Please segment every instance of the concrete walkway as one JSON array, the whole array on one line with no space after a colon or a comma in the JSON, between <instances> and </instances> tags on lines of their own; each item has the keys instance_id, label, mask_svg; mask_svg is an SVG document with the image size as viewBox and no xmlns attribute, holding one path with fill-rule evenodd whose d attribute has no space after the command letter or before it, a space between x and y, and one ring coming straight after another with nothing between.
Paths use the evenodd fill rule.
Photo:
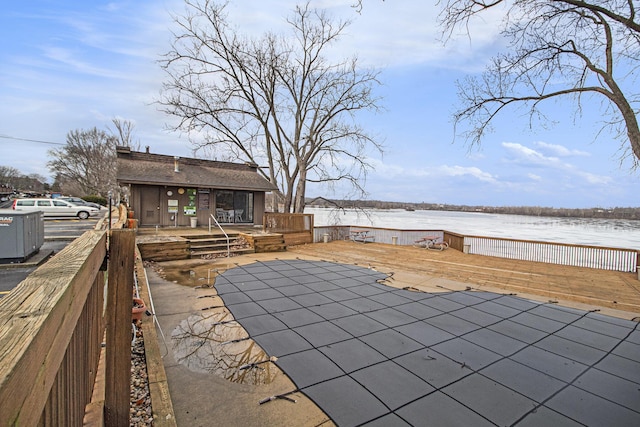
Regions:
<instances>
[{"instance_id":1,"label":"concrete walkway","mask_svg":"<svg viewBox=\"0 0 640 427\"><path fill-rule=\"evenodd\" d=\"M296 388L287 376L274 367L275 374L269 384L236 383L225 379L225 373L207 373L206 368L192 369L177 359L184 355L176 346L176 337L185 321L199 321L227 311L222 308L203 311L202 309L220 304L219 298L198 298L211 294L211 289L179 285L163 279L151 268L147 269L155 310L163 333L158 332L160 352L165 372L177 426L329 426L334 425L325 414L310 400L300 393L291 396L297 403L279 399L262 405L257 402L266 398L286 392ZM143 322L151 322L151 318L147 317ZM188 269L189 265L182 262L183 266ZM167 268L167 263L163 263L163 268ZM206 279L206 274L198 277ZM162 339L162 334L166 336L166 341Z\"/></svg>"}]
</instances>

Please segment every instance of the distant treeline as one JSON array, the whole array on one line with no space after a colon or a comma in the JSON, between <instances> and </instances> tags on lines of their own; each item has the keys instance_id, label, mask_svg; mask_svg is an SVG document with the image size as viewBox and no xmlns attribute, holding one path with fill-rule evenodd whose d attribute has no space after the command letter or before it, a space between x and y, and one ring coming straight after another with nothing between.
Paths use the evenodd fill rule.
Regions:
<instances>
[{"instance_id":1,"label":"distant treeline","mask_svg":"<svg viewBox=\"0 0 640 427\"><path fill-rule=\"evenodd\" d=\"M640 220L640 207L591 208L579 209L545 207L531 206L513 206L503 207L481 206L452 205L446 204L394 202L371 200L333 200L319 197L307 199L307 206L351 209L355 208L364 209L395 209L418 210L429 210L490 213L553 217L566 217L616 219Z\"/></svg>"}]
</instances>

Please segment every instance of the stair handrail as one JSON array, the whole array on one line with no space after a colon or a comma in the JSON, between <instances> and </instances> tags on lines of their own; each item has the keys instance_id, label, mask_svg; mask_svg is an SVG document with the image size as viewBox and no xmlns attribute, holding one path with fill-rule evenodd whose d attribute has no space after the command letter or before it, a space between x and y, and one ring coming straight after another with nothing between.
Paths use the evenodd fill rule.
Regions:
<instances>
[{"instance_id":1,"label":"stair handrail","mask_svg":"<svg viewBox=\"0 0 640 427\"><path fill-rule=\"evenodd\" d=\"M213 220L217 226L222 232L225 236L227 241L227 257L230 258L230 240L228 235L224 230L217 220L213 215L214 214L209 214L210 217L208 226L209 234L211 234L211 219L214 219Z\"/></svg>"}]
</instances>

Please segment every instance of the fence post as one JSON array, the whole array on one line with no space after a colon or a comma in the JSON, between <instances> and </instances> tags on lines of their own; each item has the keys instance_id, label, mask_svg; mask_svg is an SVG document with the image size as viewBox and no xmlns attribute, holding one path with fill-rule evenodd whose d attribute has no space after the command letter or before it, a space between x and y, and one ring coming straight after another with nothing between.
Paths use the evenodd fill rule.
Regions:
<instances>
[{"instance_id":1,"label":"fence post","mask_svg":"<svg viewBox=\"0 0 640 427\"><path fill-rule=\"evenodd\" d=\"M106 324L106 344L105 369L106 373L105 388L105 426L129 426L131 353L131 325L135 247L135 231L130 229L124 230L112 230L109 248L108 281Z\"/></svg>"}]
</instances>

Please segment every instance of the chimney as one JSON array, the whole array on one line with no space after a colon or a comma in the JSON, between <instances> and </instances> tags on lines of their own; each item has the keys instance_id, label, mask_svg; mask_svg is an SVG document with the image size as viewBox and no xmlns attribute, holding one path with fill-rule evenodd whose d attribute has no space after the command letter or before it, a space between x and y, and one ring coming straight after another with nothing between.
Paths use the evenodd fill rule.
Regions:
<instances>
[{"instance_id":1,"label":"chimney","mask_svg":"<svg viewBox=\"0 0 640 427\"><path fill-rule=\"evenodd\" d=\"M179 166L178 162L179 158L180 157L176 156L174 158L174 172L179 172Z\"/></svg>"},{"instance_id":2,"label":"chimney","mask_svg":"<svg viewBox=\"0 0 640 427\"><path fill-rule=\"evenodd\" d=\"M128 146L124 146L116 145L116 152L119 153L126 154L130 154L131 152L130 147Z\"/></svg>"},{"instance_id":3,"label":"chimney","mask_svg":"<svg viewBox=\"0 0 640 427\"><path fill-rule=\"evenodd\" d=\"M146 152L147 154L150 153L150 146L147 145L145 148L146 148Z\"/></svg>"}]
</instances>

